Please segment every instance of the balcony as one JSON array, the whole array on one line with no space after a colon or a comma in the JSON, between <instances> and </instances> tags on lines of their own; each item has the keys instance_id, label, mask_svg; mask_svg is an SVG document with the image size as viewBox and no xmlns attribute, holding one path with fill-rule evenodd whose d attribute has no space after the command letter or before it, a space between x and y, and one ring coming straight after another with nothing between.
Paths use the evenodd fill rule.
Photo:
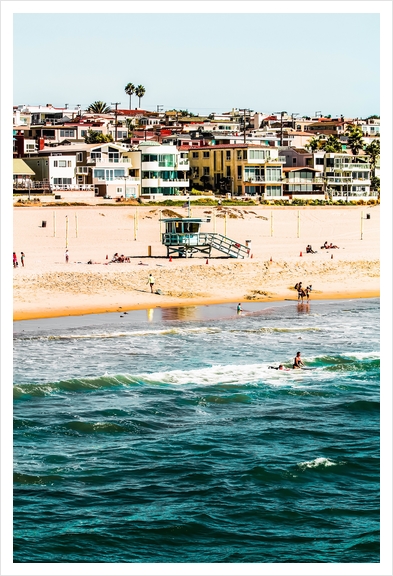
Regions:
<instances>
[{"instance_id":1,"label":"balcony","mask_svg":"<svg viewBox=\"0 0 393 576\"><path fill-rule=\"evenodd\" d=\"M329 184L351 184L352 182L352 178L350 177L327 177L326 179L326 183Z\"/></svg>"},{"instance_id":2,"label":"balcony","mask_svg":"<svg viewBox=\"0 0 393 576\"><path fill-rule=\"evenodd\" d=\"M340 171L347 170L370 170L370 164L368 163L335 163L334 168L336 170L342 170Z\"/></svg>"},{"instance_id":3,"label":"balcony","mask_svg":"<svg viewBox=\"0 0 393 576\"><path fill-rule=\"evenodd\" d=\"M311 179L303 178L283 178L282 182L285 184L323 184L325 179L321 178L315 178Z\"/></svg>"},{"instance_id":4,"label":"balcony","mask_svg":"<svg viewBox=\"0 0 393 576\"><path fill-rule=\"evenodd\" d=\"M158 180L160 188L161 187L188 187L189 185L189 180L183 179L163 179L159 178Z\"/></svg>"},{"instance_id":5,"label":"balcony","mask_svg":"<svg viewBox=\"0 0 393 576\"><path fill-rule=\"evenodd\" d=\"M97 165L100 164L100 165L105 164L131 164L131 159L127 157L107 157L103 156L105 157L91 159L93 158L88 159L88 163L90 159L96 163Z\"/></svg>"}]
</instances>

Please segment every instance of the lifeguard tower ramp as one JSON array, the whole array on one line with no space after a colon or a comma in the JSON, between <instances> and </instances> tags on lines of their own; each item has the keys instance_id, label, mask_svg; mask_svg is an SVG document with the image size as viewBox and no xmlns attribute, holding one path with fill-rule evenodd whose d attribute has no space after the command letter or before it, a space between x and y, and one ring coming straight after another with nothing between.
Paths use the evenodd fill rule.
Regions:
<instances>
[{"instance_id":1,"label":"lifeguard tower ramp","mask_svg":"<svg viewBox=\"0 0 393 576\"><path fill-rule=\"evenodd\" d=\"M199 231L203 222L210 222L210 218L205 219L191 218L169 218L160 220L165 223L165 231L162 235L162 244L167 247L167 256L177 255L179 257L190 257L199 252L210 257L213 248L233 258L245 258L250 256L250 248L227 237L221 234Z\"/></svg>"}]
</instances>

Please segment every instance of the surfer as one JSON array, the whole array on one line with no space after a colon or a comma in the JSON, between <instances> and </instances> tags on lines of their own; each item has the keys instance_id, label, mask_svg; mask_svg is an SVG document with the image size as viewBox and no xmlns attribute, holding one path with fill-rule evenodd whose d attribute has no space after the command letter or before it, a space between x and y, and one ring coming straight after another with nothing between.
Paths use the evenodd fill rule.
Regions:
<instances>
[{"instance_id":1,"label":"surfer","mask_svg":"<svg viewBox=\"0 0 393 576\"><path fill-rule=\"evenodd\" d=\"M296 356L295 356L293 365L293 369L300 369L305 366L301 358L301 352L297 352Z\"/></svg>"},{"instance_id":2,"label":"surfer","mask_svg":"<svg viewBox=\"0 0 393 576\"><path fill-rule=\"evenodd\" d=\"M284 367L281 363L278 367L270 366L269 365L269 369L273 369L287 371L290 369Z\"/></svg>"}]
</instances>

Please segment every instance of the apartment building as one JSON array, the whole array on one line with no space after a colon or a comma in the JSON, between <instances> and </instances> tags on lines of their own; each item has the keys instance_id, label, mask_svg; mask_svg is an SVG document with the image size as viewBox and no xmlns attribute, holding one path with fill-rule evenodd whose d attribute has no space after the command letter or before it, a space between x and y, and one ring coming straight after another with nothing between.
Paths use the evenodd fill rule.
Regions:
<instances>
[{"instance_id":1,"label":"apartment building","mask_svg":"<svg viewBox=\"0 0 393 576\"><path fill-rule=\"evenodd\" d=\"M364 155L360 155L356 156L347 154L325 153L324 160L324 177L327 195L334 200L343 199L349 200L366 199L372 196L377 196L377 192L370 192L371 180L371 169L368 156Z\"/></svg>"},{"instance_id":2,"label":"apartment building","mask_svg":"<svg viewBox=\"0 0 393 576\"><path fill-rule=\"evenodd\" d=\"M259 195L269 198L279 197L283 196L282 169L285 159L279 156L277 148L262 146L252 145L247 144L230 144L194 147L190 148L189 155L191 175L193 184L215 191L225 191L237 195Z\"/></svg>"},{"instance_id":3,"label":"apartment building","mask_svg":"<svg viewBox=\"0 0 393 576\"><path fill-rule=\"evenodd\" d=\"M164 145L154 141L139 142L138 149L141 155L141 196L147 198L172 195L179 195L188 193L189 183L188 172L190 167L188 157L188 147L179 149L175 146L171 145Z\"/></svg>"}]
</instances>

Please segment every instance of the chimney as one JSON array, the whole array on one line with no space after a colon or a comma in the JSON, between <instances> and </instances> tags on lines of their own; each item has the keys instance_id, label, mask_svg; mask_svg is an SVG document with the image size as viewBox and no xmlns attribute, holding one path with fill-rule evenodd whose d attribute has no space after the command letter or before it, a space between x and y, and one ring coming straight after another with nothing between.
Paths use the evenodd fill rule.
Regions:
<instances>
[{"instance_id":1,"label":"chimney","mask_svg":"<svg viewBox=\"0 0 393 576\"><path fill-rule=\"evenodd\" d=\"M42 137L38 138L38 144L39 144L38 148L39 150L43 150L44 148L44 139L45 138Z\"/></svg>"}]
</instances>

